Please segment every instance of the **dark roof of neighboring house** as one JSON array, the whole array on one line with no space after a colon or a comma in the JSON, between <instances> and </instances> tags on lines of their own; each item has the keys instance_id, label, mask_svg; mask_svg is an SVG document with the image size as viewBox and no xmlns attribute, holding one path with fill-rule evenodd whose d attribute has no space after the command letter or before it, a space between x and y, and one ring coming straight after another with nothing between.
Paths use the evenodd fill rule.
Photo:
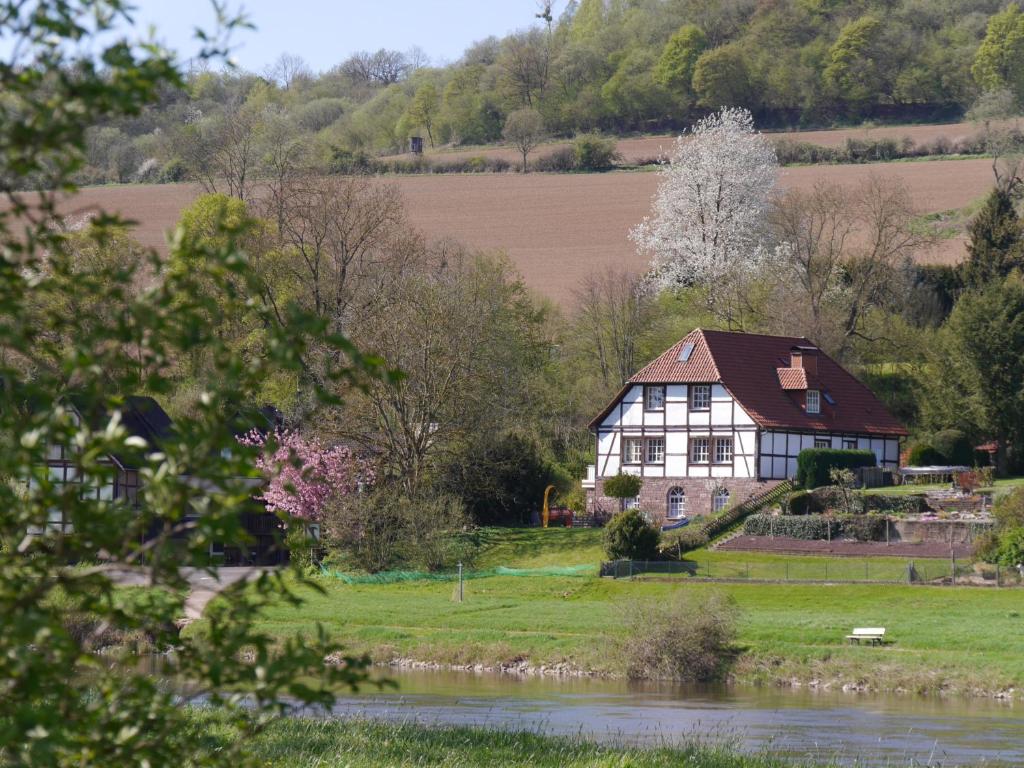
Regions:
<instances>
[{"instance_id":1,"label":"dark roof of neighboring house","mask_svg":"<svg viewBox=\"0 0 1024 768\"><path fill-rule=\"evenodd\" d=\"M162 442L173 436L174 432L173 422L169 416L153 397L131 395L123 398L123 404L119 407L123 425L130 435L143 438L149 446L156 447ZM72 395L68 398L71 403L93 429L103 429L110 419L109 410L104 406L91 403L81 396ZM114 456L122 466L126 466L125 456Z\"/></svg>"},{"instance_id":2,"label":"dark roof of neighboring house","mask_svg":"<svg viewBox=\"0 0 1024 768\"><path fill-rule=\"evenodd\" d=\"M712 383L721 382L760 427L869 434L906 435L906 429L884 406L869 389L823 352L819 351L806 338L774 336L697 329L638 372L627 384L627 388L633 384ZM817 375L808 376L807 372L789 367L794 347L817 356ZM802 392L809 385L822 391L821 414L808 414L804 411ZM595 429L625 392L626 387L590 425Z\"/></svg>"}]
</instances>

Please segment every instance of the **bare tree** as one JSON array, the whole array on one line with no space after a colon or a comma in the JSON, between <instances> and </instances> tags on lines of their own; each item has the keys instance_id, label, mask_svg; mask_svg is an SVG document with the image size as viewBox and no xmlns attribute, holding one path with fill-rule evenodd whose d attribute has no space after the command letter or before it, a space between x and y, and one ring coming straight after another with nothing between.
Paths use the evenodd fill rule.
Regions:
<instances>
[{"instance_id":1,"label":"bare tree","mask_svg":"<svg viewBox=\"0 0 1024 768\"><path fill-rule=\"evenodd\" d=\"M907 295L913 256L932 241L928 233L914 224L916 213L906 189L898 181L872 176L853 190L822 183L809 192L790 191L774 203L768 219L780 245L773 321L777 329L809 336L842 357L855 338L869 338L864 325L873 308L899 308Z\"/></svg>"},{"instance_id":2,"label":"bare tree","mask_svg":"<svg viewBox=\"0 0 1024 768\"><path fill-rule=\"evenodd\" d=\"M596 361L602 382L606 389L618 388L635 373L641 362L637 343L649 325L653 308L653 300L646 290L642 276L610 267L604 271L590 274L576 293L578 311L575 322L584 353L588 359Z\"/></svg>"},{"instance_id":3,"label":"bare tree","mask_svg":"<svg viewBox=\"0 0 1024 768\"><path fill-rule=\"evenodd\" d=\"M297 82L310 79L312 75L310 68L302 57L283 52L274 63L266 68L264 74L267 79L279 85L286 90L291 89Z\"/></svg>"},{"instance_id":4,"label":"bare tree","mask_svg":"<svg viewBox=\"0 0 1024 768\"><path fill-rule=\"evenodd\" d=\"M305 174L286 178L279 184L272 184L259 204L266 216L278 222L279 245L284 255L283 264L292 279L284 283L285 289L339 330L346 327L354 314L367 309L367 304L380 294L384 282L399 279L407 261L422 247L420 238L407 224L401 198L396 187L363 177L323 177Z\"/></svg>"},{"instance_id":5,"label":"bare tree","mask_svg":"<svg viewBox=\"0 0 1024 768\"><path fill-rule=\"evenodd\" d=\"M342 64L340 68L342 72L357 81L386 86L400 81L407 77L411 70L411 64L407 55L401 52L381 48L375 52L360 51L354 54Z\"/></svg>"},{"instance_id":6,"label":"bare tree","mask_svg":"<svg viewBox=\"0 0 1024 768\"><path fill-rule=\"evenodd\" d=\"M262 122L254 109L243 106L229 104L222 114L205 118L201 117L183 126L175 139L176 150L185 165L188 176L199 183L207 193L225 192L244 201L251 198L253 181L252 176L258 161L258 140Z\"/></svg>"}]
</instances>

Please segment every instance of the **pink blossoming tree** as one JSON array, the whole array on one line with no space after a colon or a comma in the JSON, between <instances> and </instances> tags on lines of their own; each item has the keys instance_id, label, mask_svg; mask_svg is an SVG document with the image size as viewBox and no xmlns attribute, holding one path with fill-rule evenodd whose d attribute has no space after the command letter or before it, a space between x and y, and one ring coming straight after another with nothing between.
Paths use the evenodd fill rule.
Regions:
<instances>
[{"instance_id":1,"label":"pink blossoming tree","mask_svg":"<svg viewBox=\"0 0 1024 768\"><path fill-rule=\"evenodd\" d=\"M269 511L282 511L295 518L312 522L319 521L329 499L356 494L362 487L373 484L375 474L370 463L358 457L348 448L343 446L325 447L316 440L304 438L294 430L278 429L270 436L254 430L239 438L240 444L264 449L257 461L257 466L268 478L267 486L258 498L265 502Z\"/></svg>"}]
</instances>

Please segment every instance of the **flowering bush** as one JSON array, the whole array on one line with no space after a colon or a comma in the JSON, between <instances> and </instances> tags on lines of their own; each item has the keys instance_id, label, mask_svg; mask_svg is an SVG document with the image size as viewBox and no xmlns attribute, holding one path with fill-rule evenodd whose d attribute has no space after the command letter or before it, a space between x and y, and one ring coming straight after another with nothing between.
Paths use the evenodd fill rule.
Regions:
<instances>
[{"instance_id":1,"label":"flowering bush","mask_svg":"<svg viewBox=\"0 0 1024 768\"><path fill-rule=\"evenodd\" d=\"M373 483L375 474L371 464L353 453L347 446L326 448L316 440L302 437L298 432L288 429L279 429L269 436L254 430L239 438L241 444L265 449L255 464L268 478L267 486L257 498L265 502L269 511L282 511L295 518L310 521L318 521L328 500L335 497L355 494L362 488Z\"/></svg>"}]
</instances>

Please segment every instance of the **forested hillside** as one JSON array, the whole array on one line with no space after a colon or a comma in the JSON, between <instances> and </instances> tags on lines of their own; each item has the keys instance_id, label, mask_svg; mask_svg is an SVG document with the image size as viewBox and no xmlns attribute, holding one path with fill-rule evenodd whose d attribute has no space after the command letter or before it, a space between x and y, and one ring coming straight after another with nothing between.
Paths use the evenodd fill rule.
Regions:
<instances>
[{"instance_id":1,"label":"forested hillside","mask_svg":"<svg viewBox=\"0 0 1024 768\"><path fill-rule=\"evenodd\" d=\"M357 169L372 155L401 151L415 134L429 145L473 145L501 140L511 115L527 110L541 133L559 137L593 130L615 134L682 129L707 111L730 104L748 107L761 127L827 125L865 121L931 121L959 117L981 99L987 110L1015 111L1024 93L1024 13L1002 0L573 0L566 9L524 14L523 29L504 38L491 37L471 45L457 62L441 67L428 66L420 50L353 53L328 72L312 73L299 57L285 56L261 73L192 70L185 90L169 90L139 117L111 120L90 132L89 163L79 178L85 182L170 181L209 174L242 179L297 163L331 173Z\"/></svg>"}]
</instances>

